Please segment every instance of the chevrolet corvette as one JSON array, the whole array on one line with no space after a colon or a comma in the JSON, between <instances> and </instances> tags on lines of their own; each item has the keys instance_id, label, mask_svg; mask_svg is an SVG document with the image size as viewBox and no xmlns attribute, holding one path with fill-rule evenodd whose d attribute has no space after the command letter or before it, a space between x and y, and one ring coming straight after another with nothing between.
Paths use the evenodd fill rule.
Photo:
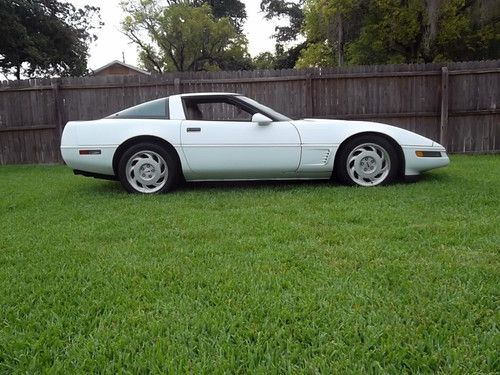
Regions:
<instances>
[{"instance_id":1,"label":"chevrolet corvette","mask_svg":"<svg viewBox=\"0 0 500 375\"><path fill-rule=\"evenodd\" d=\"M252 180L335 179L347 185L369 186L386 185L405 177L417 176L423 172L448 165L449 161L445 148L432 140L400 128L376 122L317 119L293 120L278 112L243 95L228 93L198 93L176 95L147 102L94 121L71 121L65 126L61 141L61 151L64 161L78 175L117 180L131 193L161 193L171 191L180 181L235 180Z\"/></svg>"}]
</instances>

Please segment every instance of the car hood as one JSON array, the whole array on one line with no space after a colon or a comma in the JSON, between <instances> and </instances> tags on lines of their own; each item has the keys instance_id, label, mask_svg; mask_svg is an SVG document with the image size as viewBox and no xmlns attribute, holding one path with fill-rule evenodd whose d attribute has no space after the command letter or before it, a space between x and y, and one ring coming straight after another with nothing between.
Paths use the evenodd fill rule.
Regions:
<instances>
[{"instance_id":1,"label":"car hood","mask_svg":"<svg viewBox=\"0 0 500 375\"><path fill-rule=\"evenodd\" d=\"M301 120L296 120L292 122L299 132L303 143L308 144L340 144L346 139L356 134L361 133L373 132L384 134L394 139L402 146L421 146L432 147L438 144L427 138L407 130L386 124L374 122L364 121L334 120L328 119L305 119Z\"/></svg>"}]
</instances>

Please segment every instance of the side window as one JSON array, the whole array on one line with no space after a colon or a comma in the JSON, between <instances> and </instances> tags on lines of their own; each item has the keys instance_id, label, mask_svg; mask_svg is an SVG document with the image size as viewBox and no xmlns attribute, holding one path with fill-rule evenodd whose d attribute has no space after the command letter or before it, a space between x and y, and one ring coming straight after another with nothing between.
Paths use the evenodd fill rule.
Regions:
<instances>
[{"instance_id":1,"label":"side window","mask_svg":"<svg viewBox=\"0 0 500 375\"><path fill-rule=\"evenodd\" d=\"M251 113L245 108L237 104L227 100L221 99L195 99L187 98L184 102L186 117L189 120L218 121L228 121L247 122L251 122L253 113Z\"/></svg>"},{"instance_id":2,"label":"side window","mask_svg":"<svg viewBox=\"0 0 500 375\"><path fill-rule=\"evenodd\" d=\"M169 119L169 102L168 98L163 98L144 103L124 110L114 114L107 118L138 118L161 119Z\"/></svg>"}]
</instances>

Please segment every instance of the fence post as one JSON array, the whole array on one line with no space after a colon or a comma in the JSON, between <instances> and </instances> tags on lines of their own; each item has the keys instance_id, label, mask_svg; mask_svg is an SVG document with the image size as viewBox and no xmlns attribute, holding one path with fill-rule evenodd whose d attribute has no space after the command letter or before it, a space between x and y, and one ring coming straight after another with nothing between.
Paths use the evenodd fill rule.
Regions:
<instances>
[{"instance_id":1,"label":"fence post","mask_svg":"<svg viewBox=\"0 0 500 375\"><path fill-rule=\"evenodd\" d=\"M175 78L174 81L174 88L175 94L181 94L181 82L180 78Z\"/></svg>"},{"instance_id":2,"label":"fence post","mask_svg":"<svg viewBox=\"0 0 500 375\"><path fill-rule=\"evenodd\" d=\"M314 115L314 106L313 89L313 85L312 74L308 74L306 79L305 80L305 90L304 90L306 97L306 117L313 117Z\"/></svg>"},{"instance_id":3,"label":"fence post","mask_svg":"<svg viewBox=\"0 0 500 375\"><path fill-rule=\"evenodd\" d=\"M55 114L57 129L59 133L59 136L61 136L63 131L64 126L63 119L63 111L62 107L63 105L60 94L60 84L58 80L54 80L51 82L51 86L53 94L55 110Z\"/></svg>"},{"instance_id":4,"label":"fence post","mask_svg":"<svg viewBox=\"0 0 500 375\"><path fill-rule=\"evenodd\" d=\"M440 144L447 148L448 119L449 109L448 111L449 101L449 76L448 67L444 66L441 71L441 106L440 127L439 136Z\"/></svg>"}]
</instances>

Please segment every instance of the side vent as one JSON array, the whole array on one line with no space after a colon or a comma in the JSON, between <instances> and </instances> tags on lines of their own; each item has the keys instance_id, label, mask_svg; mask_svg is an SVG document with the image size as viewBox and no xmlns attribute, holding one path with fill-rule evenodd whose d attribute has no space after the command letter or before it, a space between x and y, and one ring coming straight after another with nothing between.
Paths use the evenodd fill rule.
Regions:
<instances>
[{"instance_id":1,"label":"side vent","mask_svg":"<svg viewBox=\"0 0 500 375\"><path fill-rule=\"evenodd\" d=\"M301 165L304 166L311 166L320 167L327 166L330 160L330 157L332 153L331 149L327 148L309 148L305 147L302 152L302 156Z\"/></svg>"},{"instance_id":2,"label":"side vent","mask_svg":"<svg viewBox=\"0 0 500 375\"><path fill-rule=\"evenodd\" d=\"M331 153L330 150L327 150L323 153L321 161L323 165L326 165L328 162L329 157Z\"/></svg>"}]
</instances>

